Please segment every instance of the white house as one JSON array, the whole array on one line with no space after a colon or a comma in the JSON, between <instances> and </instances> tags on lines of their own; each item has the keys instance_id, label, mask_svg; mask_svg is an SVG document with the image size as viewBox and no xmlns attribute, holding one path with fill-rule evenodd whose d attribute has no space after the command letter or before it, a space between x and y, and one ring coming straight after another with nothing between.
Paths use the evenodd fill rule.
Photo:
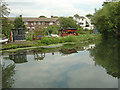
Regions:
<instances>
[{"instance_id":1,"label":"white house","mask_svg":"<svg viewBox=\"0 0 120 90\"><path fill-rule=\"evenodd\" d=\"M120 0L106 0L103 2L116 2L120 1Z\"/></svg>"},{"instance_id":2,"label":"white house","mask_svg":"<svg viewBox=\"0 0 120 90\"><path fill-rule=\"evenodd\" d=\"M78 26L79 25L84 29L90 29L88 30L94 29L94 27L91 23L91 20L89 18L82 16L78 16L80 17L73 17L77 22Z\"/></svg>"}]
</instances>

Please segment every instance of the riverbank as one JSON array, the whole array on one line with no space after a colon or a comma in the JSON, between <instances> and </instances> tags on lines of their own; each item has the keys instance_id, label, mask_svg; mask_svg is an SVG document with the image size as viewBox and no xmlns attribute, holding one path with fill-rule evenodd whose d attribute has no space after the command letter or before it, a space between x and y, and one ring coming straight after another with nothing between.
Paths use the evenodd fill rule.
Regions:
<instances>
[{"instance_id":1,"label":"riverbank","mask_svg":"<svg viewBox=\"0 0 120 90\"><path fill-rule=\"evenodd\" d=\"M61 37L60 38L56 37L52 38L54 37L46 37L41 40L26 41L19 41L6 44L2 44L2 50L5 51L13 50L14 52L16 50L27 49L42 48L46 48L60 46L64 44L77 43L82 43L87 42L94 41L100 38L102 36L98 34L96 35L80 35L76 37L77 36L73 36Z\"/></svg>"}]
</instances>

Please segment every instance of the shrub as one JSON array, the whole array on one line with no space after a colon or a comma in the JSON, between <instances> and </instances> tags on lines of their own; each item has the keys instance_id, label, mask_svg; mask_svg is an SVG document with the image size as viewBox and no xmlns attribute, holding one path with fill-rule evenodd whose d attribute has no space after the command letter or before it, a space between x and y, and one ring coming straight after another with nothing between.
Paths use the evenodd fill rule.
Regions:
<instances>
[{"instance_id":1,"label":"shrub","mask_svg":"<svg viewBox=\"0 0 120 90\"><path fill-rule=\"evenodd\" d=\"M68 42L76 42L77 41L77 37L76 36L68 35L70 36L62 37L60 41L63 43Z\"/></svg>"},{"instance_id":2,"label":"shrub","mask_svg":"<svg viewBox=\"0 0 120 90\"><path fill-rule=\"evenodd\" d=\"M44 37L41 41L41 43L43 43L47 45L52 44L56 44L60 42L60 39L57 37Z\"/></svg>"}]
</instances>

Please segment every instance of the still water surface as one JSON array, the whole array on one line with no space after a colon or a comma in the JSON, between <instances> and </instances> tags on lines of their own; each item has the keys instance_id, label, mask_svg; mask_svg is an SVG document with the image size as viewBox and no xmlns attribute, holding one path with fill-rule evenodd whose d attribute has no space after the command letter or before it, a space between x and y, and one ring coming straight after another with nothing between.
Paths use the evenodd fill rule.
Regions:
<instances>
[{"instance_id":1,"label":"still water surface","mask_svg":"<svg viewBox=\"0 0 120 90\"><path fill-rule=\"evenodd\" d=\"M93 42L91 47L90 44L85 44L69 45L65 45L61 47L57 48L49 49L40 49L42 48L31 50L26 50L13 52L7 53L9 52L3 53L3 83L3 88L118 88L118 79L120 74L118 74L118 60L117 55L118 55L117 51L118 47L115 41L113 42L106 42L102 42L96 43L94 48ZM91 50L87 48L92 47Z\"/></svg>"}]
</instances>

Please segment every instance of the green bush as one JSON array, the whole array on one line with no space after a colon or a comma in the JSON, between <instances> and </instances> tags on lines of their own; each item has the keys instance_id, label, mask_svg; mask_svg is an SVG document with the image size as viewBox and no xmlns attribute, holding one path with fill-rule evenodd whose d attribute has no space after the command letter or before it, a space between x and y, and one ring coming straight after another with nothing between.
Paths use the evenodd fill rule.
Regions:
<instances>
[{"instance_id":1,"label":"green bush","mask_svg":"<svg viewBox=\"0 0 120 90\"><path fill-rule=\"evenodd\" d=\"M33 40L33 30L29 30L31 31L27 31L29 32L25 35L26 39L26 40L31 41Z\"/></svg>"},{"instance_id":2,"label":"green bush","mask_svg":"<svg viewBox=\"0 0 120 90\"><path fill-rule=\"evenodd\" d=\"M43 39L42 37L41 43L48 45L51 44L56 44L60 42L60 39L57 37L44 37Z\"/></svg>"},{"instance_id":3,"label":"green bush","mask_svg":"<svg viewBox=\"0 0 120 90\"><path fill-rule=\"evenodd\" d=\"M68 35L70 36L62 37L60 41L63 43L68 42L76 42L77 40L76 36Z\"/></svg>"}]
</instances>

